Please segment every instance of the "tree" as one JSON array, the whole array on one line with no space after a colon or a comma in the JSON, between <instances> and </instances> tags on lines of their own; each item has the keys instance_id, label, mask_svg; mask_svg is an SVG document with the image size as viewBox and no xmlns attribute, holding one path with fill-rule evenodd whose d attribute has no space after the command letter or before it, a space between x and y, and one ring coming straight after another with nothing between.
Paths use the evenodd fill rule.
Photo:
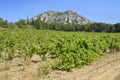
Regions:
<instances>
[{"instance_id":1,"label":"tree","mask_svg":"<svg viewBox=\"0 0 120 80\"><path fill-rule=\"evenodd\" d=\"M49 29L50 24L46 22L44 22L39 19L35 20L32 20L31 25L32 25L36 28L39 29Z\"/></svg>"},{"instance_id":2,"label":"tree","mask_svg":"<svg viewBox=\"0 0 120 80\"><path fill-rule=\"evenodd\" d=\"M8 21L6 20L2 20L4 19L0 18L0 26L3 28L7 28L8 26Z\"/></svg>"},{"instance_id":3,"label":"tree","mask_svg":"<svg viewBox=\"0 0 120 80\"><path fill-rule=\"evenodd\" d=\"M114 26L115 28L115 32L120 32L120 23L116 23Z\"/></svg>"},{"instance_id":4,"label":"tree","mask_svg":"<svg viewBox=\"0 0 120 80\"><path fill-rule=\"evenodd\" d=\"M20 28L24 28L27 24L27 21L23 19L20 20L14 24L18 24L16 25Z\"/></svg>"}]
</instances>

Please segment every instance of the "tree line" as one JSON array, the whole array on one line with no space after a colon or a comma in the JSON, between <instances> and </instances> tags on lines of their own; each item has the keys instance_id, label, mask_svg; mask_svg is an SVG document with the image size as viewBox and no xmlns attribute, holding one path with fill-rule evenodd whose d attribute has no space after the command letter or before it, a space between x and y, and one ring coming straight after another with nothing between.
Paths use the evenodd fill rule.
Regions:
<instances>
[{"instance_id":1,"label":"tree line","mask_svg":"<svg viewBox=\"0 0 120 80\"><path fill-rule=\"evenodd\" d=\"M43 30L44 29L52 30L65 31L75 31L90 32L120 32L120 23L113 24L101 23L96 22L92 23L84 24L68 24L56 23L52 23L44 22L38 19L36 20L22 19L14 23L9 22L6 20L2 20L4 19L0 18L0 27L3 28L27 28L32 27L34 28Z\"/></svg>"}]
</instances>

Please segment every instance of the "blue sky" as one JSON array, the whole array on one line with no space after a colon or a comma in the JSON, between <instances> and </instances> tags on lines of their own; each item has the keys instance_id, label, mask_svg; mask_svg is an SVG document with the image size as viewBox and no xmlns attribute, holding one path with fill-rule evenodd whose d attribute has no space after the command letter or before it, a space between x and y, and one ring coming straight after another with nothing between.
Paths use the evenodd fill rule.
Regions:
<instances>
[{"instance_id":1,"label":"blue sky","mask_svg":"<svg viewBox=\"0 0 120 80\"><path fill-rule=\"evenodd\" d=\"M4 18L2 19L8 19L6 20L14 22L19 20L20 19L24 19L28 16L30 18L39 14L43 12L51 10L56 11L61 11L63 12L68 10L72 10L83 16L92 21L102 22L109 23L115 23L120 22L120 0L0 0L0 17Z\"/></svg>"}]
</instances>

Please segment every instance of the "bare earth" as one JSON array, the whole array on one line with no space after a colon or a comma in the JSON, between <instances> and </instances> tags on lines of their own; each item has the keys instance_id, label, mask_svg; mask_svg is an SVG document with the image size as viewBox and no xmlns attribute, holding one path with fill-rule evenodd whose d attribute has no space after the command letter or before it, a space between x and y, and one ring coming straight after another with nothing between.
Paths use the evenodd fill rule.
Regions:
<instances>
[{"instance_id":1,"label":"bare earth","mask_svg":"<svg viewBox=\"0 0 120 80\"><path fill-rule=\"evenodd\" d=\"M120 52L116 52L116 53L111 54L107 56L106 56L103 58L97 61L95 61L92 65L81 67L83 68L73 70L72 72L67 72L55 71L48 76L50 77L46 80L120 80Z\"/></svg>"},{"instance_id":2,"label":"bare earth","mask_svg":"<svg viewBox=\"0 0 120 80\"><path fill-rule=\"evenodd\" d=\"M77 69L72 70L72 72L60 71L51 71L47 76L43 75L42 71L47 71L45 70L38 70L44 66L44 63L39 64L37 63L30 63L30 65L25 65L19 66L13 62L11 66L10 64L10 69L8 70L1 70L3 69L2 66L4 64L0 64L0 80L120 80L120 52L115 52L117 53L113 53L106 56L96 61L90 65L82 67L83 68Z\"/></svg>"}]
</instances>

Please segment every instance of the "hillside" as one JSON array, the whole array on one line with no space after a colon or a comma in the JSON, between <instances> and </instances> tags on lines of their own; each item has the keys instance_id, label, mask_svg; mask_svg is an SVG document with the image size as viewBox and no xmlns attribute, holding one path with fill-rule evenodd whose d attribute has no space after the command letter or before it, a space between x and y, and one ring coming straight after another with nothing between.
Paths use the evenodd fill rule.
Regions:
<instances>
[{"instance_id":1,"label":"hillside","mask_svg":"<svg viewBox=\"0 0 120 80\"><path fill-rule=\"evenodd\" d=\"M84 24L91 23L91 21L82 16L71 10L70 10L63 12L49 11L43 13L36 16L32 18L32 20L36 20L39 19L45 22L54 23L60 23L69 24L67 23L74 24Z\"/></svg>"}]
</instances>

